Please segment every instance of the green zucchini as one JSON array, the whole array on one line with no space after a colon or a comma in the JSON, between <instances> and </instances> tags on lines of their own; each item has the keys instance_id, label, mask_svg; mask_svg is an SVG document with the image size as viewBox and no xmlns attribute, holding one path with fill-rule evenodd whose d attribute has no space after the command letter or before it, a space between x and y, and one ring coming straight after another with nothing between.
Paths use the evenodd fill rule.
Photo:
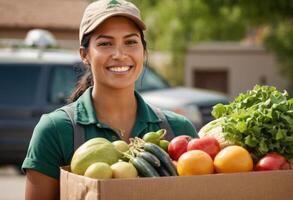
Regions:
<instances>
[{"instance_id":1,"label":"green zucchini","mask_svg":"<svg viewBox=\"0 0 293 200\"><path fill-rule=\"evenodd\" d=\"M146 177L159 177L160 175L158 173L151 164L150 165L147 161L140 157L136 157L130 160L130 161L138 171L141 176Z\"/></svg>"},{"instance_id":2,"label":"green zucchini","mask_svg":"<svg viewBox=\"0 0 293 200\"><path fill-rule=\"evenodd\" d=\"M146 152L140 152L138 155L138 157L140 157L147 161L149 163L153 166L156 167L160 167L161 164L159 159L154 155L152 153L148 152L144 151Z\"/></svg>"},{"instance_id":3,"label":"green zucchini","mask_svg":"<svg viewBox=\"0 0 293 200\"><path fill-rule=\"evenodd\" d=\"M171 176L167 169L162 165L159 167L155 168L157 172L158 172L160 176Z\"/></svg>"},{"instance_id":4,"label":"green zucchini","mask_svg":"<svg viewBox=\"0 0 293 200\"><path fill-rule=\"evenodd\" d=\"M164 165L170 174L172 176L176 176L178 175L174 165L173 164L171 159L167 153L161 148L157 145L150 143L145 143L144 146L144 150L153 154L161 161L161 165Z\"/></svg>"}]
</instances>

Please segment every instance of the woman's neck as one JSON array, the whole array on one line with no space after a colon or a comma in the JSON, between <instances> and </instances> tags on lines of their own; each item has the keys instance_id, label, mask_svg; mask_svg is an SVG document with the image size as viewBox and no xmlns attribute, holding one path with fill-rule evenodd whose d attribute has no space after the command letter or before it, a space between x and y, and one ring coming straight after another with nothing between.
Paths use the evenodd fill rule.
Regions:
<instances>
[{"instance_id":1,"label":"woman's neck","mask_svg":"<svg viewBox=\"0 0 293 200\"><path fill-rule=\"evenodd\" d=\"M102 122L108 124L111 128L115 129L122 138L127 141L130 136L133 127L135 122L137 110L137 104L133 88L128 89L110 90L104 91L103 89L94 87L92 93L93 102L96 112L97 118Z\"/></svg>"},{"instance_id":2,"label":"woman's neck","mask_svg":"<svg viewBox=\"0 0 293 200\"><path fill-rule=\"evenodd\" d=\"M134 93L134 90L131 88L115 90L109 90L105 91L104 89L100 88L94 87L92 93L93 102L97 113L106 113L111 116L112 114L115 115L119 113L128 113L132 111L136 110L136 101Z\"/></svg>"}]
</instances>

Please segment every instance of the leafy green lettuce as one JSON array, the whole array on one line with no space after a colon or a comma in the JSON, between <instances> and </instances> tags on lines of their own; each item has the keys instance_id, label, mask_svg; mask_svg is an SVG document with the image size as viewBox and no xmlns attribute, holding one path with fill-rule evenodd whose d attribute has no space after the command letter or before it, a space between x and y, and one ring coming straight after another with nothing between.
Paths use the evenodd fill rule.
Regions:
<instances>
[{"instance_id":1,"label":"leafy green lettuce","mask_svg":"<svg viewBox=\"0 0 293 200\"><path fill-rule=\"evenodd\" d=\"M293 98L287 99L288 95L286 91L282 93L278 91L275 87L267 86L262 86L256 85L252 90L242 93L232 102L228 105L218 104L213 108L212 115L216 118L224 118L222 125L224 137L227 140L233 143L244 147L250 151L255 160L259 159L269 152L277 152L283 155L293 164Z\"/></svg>"}]
</instances>

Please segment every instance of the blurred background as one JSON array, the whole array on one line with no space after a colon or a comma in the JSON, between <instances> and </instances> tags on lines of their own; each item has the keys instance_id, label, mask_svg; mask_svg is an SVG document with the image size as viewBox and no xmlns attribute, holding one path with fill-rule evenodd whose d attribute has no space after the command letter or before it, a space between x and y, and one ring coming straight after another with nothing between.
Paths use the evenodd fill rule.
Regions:
<instances>
[{"instance_id":1,"label":"blurred background","mask_svg":"<svg viewBox=\"0 0 293 200\"><path fill-rule=\"evenodd\" d=\"M287 90L292 98L293 90L293 0L269 0L265 1L241 0L132 0L141 10L142 17L147 25L146 37L149 52L146 76L137 84L137 88L148 101L164 109L169 109L184 115L190 119L198 129L213 118L210 114L213 105L217 103L227 103L241 93L253 88L255 84L276 86L279 90ZM0 186L6 192L1 192L0 199L23 199L24 183L24 177L20 175L19 167L25 155L32 131L42 113L48 112L66 103L66 99L83 70L79 68L78 43L78 33L79 25L83 11L90 1L86 0L53 0L49 1L39 0L0 0L0 156ZM34 29L39 29L39 31L28 33Z\"/></svg>"}]
</instances>

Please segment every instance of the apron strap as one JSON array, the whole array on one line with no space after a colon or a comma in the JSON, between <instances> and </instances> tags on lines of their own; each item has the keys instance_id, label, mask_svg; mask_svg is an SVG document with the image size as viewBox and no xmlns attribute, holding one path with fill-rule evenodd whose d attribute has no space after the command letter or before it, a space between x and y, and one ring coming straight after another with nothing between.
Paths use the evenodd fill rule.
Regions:
<instances>
[{"instance_id":1,"label":"apron strap","mask_svg":"<svg viewBox=\"0 0 293 200\"><path fill-rule=\"evenodd\" d=\"M84 143L85 139L85 131L83 126L75 122L74 117L74 108L73 103L66 105L60 108L62 110L67 113L68 116L71 121L74 133L73 137L74 141L74 151L81 145Z\"/></svg>"},{"instance_id":2,"label":"apron strap","mask_svg":"<svg viewBox=\"0 0 293 200\"><path fill-rule=\"evenodd\" d=\"M174 133L165 115L161 109L157 107L150 104L148 104L151 108L157 115L160 119L161 121L160 125L159 125L161 129L166 129L167 133L166 132L165 139L167 139L169 141L173 138L175 137Z\"/></svg>"}]
</instances>

